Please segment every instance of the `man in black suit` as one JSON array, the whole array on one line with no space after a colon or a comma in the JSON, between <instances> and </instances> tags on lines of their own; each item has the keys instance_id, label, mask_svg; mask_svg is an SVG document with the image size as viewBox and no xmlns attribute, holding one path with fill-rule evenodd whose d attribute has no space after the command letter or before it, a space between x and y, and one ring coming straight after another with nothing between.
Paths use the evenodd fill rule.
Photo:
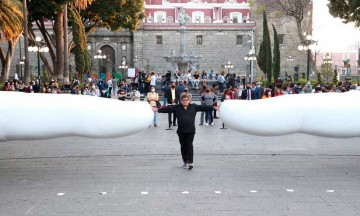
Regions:
<instances>
[{"instance_id":1,"label":"man in black suit","mask_svg":"<svg viewBox=\"0 0 360 216\"><path fill-rule=\"evenodd\" d=\"M248 83L247 82L246 87L242 92L241 97L242 100L256 100L255 92L251 89L251 87L250 83Z\"/></svg>"},{"instance_id":2,"label":"man in black suit","mask_svg":"<svg viewBox=\"0 0 360 216\"><path fill-rule=\"evenodd\" d=\"M176 86L175 82L171 82L170 88L166 90L165 95L166 99L167 97L167 102L168 106L172 106L177 104L178 103L180 94L179 95L177 88L176 90ZM173 114L173 121L171 121L171 119L172 113L168 113L168 121L169 125L173 124L173 126L177 126L176 121L176 116L177 115Z\"/></svg>"}]
</instances>

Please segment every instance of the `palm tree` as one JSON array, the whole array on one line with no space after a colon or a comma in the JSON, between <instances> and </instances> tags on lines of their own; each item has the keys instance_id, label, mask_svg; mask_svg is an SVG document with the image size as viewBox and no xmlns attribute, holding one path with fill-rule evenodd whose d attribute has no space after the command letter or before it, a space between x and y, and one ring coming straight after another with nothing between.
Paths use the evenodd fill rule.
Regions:
<instances>
[{"instance_id":1,"label":"palm tree","mask_svg":"<svg viewBox=\"0 0 360 216\"><path fill-rule=\"evenodd\" d=\"M75 0L74 3L75 7L81 10L86 8L88 5L89 4L93 3L92 2L92 0Z\"/></svg>"},{"instance_id":2,"label":"palm tree","mask_svg":"<svg viewBox=\"0 0 360 216\"><path fill-rule=\"evenodd\" d=\"M14 54L15 46L23 31L23 18L24 20L22 3L17 0L0 0L0 42L4 39L8 42L8 50L5 56L2 46L0 49L0 57L2 65L3 66L0 78L0 82L3 82L7 80L9 76L9 72L12 58Z\"/></svg>"}]
</instances>

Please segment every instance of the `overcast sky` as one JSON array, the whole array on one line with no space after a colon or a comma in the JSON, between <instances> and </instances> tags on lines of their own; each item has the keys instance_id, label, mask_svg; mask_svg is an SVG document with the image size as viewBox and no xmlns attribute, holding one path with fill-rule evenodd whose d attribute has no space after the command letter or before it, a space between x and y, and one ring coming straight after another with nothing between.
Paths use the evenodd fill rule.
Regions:
<instances>
[{"instance_id":1,"label":"overcast sky","mask_svg":"<svg viewBox=\"0 0 360 216\"><path fill-rule=\"evenodd\" d=\"M327 4L329 0L313 0L314 4L313 25L313 33L314 37L318 40L318 44L321 52L352 52L355 50L350 50L349 46L354 45L360 43L360 28L355 28L353 23L348 24L344 24L339 18L334 18L329 14Z\"/></svg>"}]
</instances>

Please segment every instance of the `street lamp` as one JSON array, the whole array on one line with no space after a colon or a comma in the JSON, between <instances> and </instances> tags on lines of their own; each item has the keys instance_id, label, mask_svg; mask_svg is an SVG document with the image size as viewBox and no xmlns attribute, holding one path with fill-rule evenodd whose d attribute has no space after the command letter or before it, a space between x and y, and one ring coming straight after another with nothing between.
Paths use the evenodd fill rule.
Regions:
<instances>
[{"instance_id":1,"label":"street lamp","mask_svg":"<svg viewBox=\"0 0 360 216\"><path fill-rule=\"evenodd\" d=\"M305 50L303 51L307 51L307 80L309 80L310 72L310 58L311 50L315 49L316 47L317 41L313 40L311 35L306 35L304 41L300 42L300 46L299 44L298 49L300 51Z\"/></svg>"},{"instance_id":2,"label":"street lamp","mask_svg":"<svg viewBox=\"0 0 360 216\"><path fill-rule=\"evenodd\" d=\"M26 56L22 57L22 60L21 58L19 62L20 66L20 80L23 82L22 65L25 63L24 59L25 61L25 57Z\"/></svg>"},{"instance_id":3,"label":"street lamp","mask_svg":"<svg viewBox=\"0 0 360 216\"><path fill-rule=\"evenodd\" d=\"M252 48L252 50L250 50L249 54L244 57L244 60L249 61L250 65L250 71L249 78L249 82L252 83L253 77L253 66L252 61L256 61L257 59L256 54L255 56L255 52Z\"/></svg>"},{"instance_id":4,"label":"street lamp","mask_svg":"<svg viewBox=\"0 0 360 216\"><path fill-rule=\"evenodd\" d=\"M29 52L37 52L38 68L38 72L39 86L41 82L40 69L40 53L45 52L49 52L49 48L46 46L45 42L43 42L41 38L37 36L33 42L31 43L35 46L29 46L28 49Z\"/></svg>"},{"instance_id":5,"label":"street lamp","mask_svg":"<svg viewBox=\"0 0 360 216\"><path fill-rule=\"evenodd\" d=\"M346 78L350 77L349 76L349 71L350 65L349 61L350 62L349 54L347 58L343 56L343 59L344 67L346 71Z\"/></svg>"},{"instance_id":6,"label":"street lamp","mask_svg":"<svg viewBox=\"0 0 360 216\"><path fill-rule=\"evenodd\" d=\"M327 53L324 57L323 59L324 65L325 67L326 65L326 73L327 81L328 83L329 73L331 70L332 59L330 54Z\"/></svg>"},{"instance_id":7,"label":"street lamp","mask_svg":"<svg viewBox=\"0 0 360 216\"><path fill-rule=\"evenodd\" d=\"M225 68L228 69L228 75L230 73L230 69L234 68L233 67L233 66L229 60L226 65L225 63Z\"/></svg>"},{"instance_id":8,"label":"street lamp","mask_svg":"<svg viewBox=\"0 0 360 216\"><path fill-rule=\"evenodd\" d=\"M119 66L120 70L121 68L122 74L122 78L126 77L125 76L125 71L128 67L127 64L126 66L124 61L122 64L122 65Z\"/></svg>"},{"instance_id":9,"label":"street lamp","mask_svg":"<svg viewBox=\"0 0 360 216\"><path fill-rule=\"evenodd\" d=\"M290 62L288 61L293 61L293 60L292 56L288 56L286 60L286 61ZM285 77L287 74L287 65L285 65Z\"/></svg>"},{"instance_id":10,"label":"street lamp","mask_svg":"<svg viewBox=\"0 0 360 216\"><path fill-rule=\"evenodd\" d=\"M98 54L93 57L96 59L98 59L99 71L100 74L101 72L100 63L101 59L106 59L106 55L102 55L101 56L102 52L101 50L98 50Z\"/></svg>"}]
</instances>

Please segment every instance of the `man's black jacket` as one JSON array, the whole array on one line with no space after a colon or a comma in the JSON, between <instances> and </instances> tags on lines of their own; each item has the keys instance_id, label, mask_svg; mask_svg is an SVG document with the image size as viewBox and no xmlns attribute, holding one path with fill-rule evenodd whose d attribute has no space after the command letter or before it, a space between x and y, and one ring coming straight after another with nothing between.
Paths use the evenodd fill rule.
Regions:
<instances>
[{"instance_id":1,"label":"man's black jacket","mask_svg":"<svg viewBox=\"0 0 360 216\"><path fill-rule=\"evenodd\" d=\"M195 121L196 113L199 111L212 111L214 107L210 106L191 104L189 104L186 110L184 109L183 105L179 104L180 105L166 106L168 107L159 108L158 111L160 113L175 113L176 116L178 120L178 127L177 132L180 133L190 133L195 132Z\"/></svg>"}]
</instances>

